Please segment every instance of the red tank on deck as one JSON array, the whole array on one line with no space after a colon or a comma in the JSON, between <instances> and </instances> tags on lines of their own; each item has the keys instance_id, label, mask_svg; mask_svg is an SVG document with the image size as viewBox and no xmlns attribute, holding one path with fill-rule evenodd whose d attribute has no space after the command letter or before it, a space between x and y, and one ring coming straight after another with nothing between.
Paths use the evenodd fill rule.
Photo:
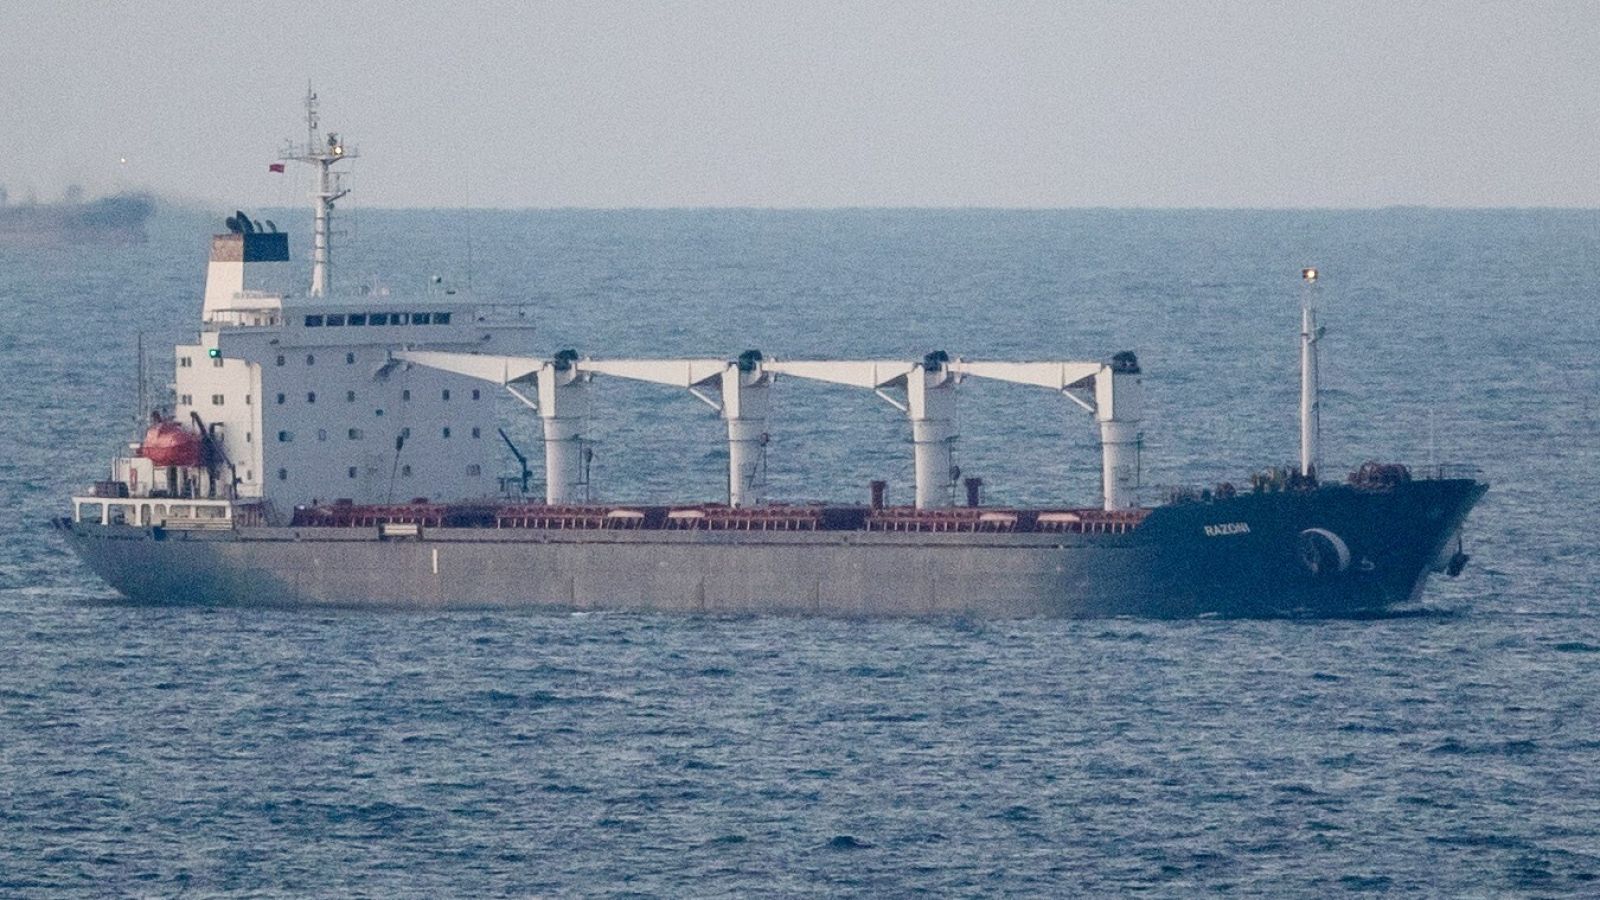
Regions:
<instances>
[{"instance_id":1,"label":"red tank on deck","mask_svg":"<svg viewBox=\"0 0 1600 900\"><path fill-rule=\"evenodd\" d=\"M150 459L154 465L161 467L171 466L190 467L201 465L203 460L202 443L199 436L184 429L177 421L161 421L152 424L147 431L139 452L140 456Z\"/></svg>"}]
</instances>

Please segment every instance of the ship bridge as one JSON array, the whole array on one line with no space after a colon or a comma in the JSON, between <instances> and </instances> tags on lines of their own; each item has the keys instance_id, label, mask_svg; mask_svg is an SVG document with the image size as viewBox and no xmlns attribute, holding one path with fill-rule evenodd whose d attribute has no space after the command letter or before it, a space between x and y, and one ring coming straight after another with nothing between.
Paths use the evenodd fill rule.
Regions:
<instances>
[{"instance_id":1,"label":"ship bridge","mask_svg":"<svg viewBox=\"0 0 1600 900\"><path fill-rule=\"evenodd\" d=\"M558 504L577 501L584 481L582 425L593 385L613 377L676 387L716 410L727 424L729 504L736 507L758 504L757 477L768 436L769 391L780 377L801 378L869 391L905 415L912 427L916 507L926 509L948 506L958 471L952 463L956 438L956 389L967 379L1002 381L1048 389L1067 398L1097 421L1100 433L1104 508L1115 511L1136 506L1141 438L1142 382L1136 356L1121 352L1109 361L991 361L954 358L939 350L919 360L773 360L752 349L732 358L592 359L569 350L547 357L409 350L392 354L397 360L499 384L540 416L544 432L547 503Z\"/></svg>"}]
</instances>

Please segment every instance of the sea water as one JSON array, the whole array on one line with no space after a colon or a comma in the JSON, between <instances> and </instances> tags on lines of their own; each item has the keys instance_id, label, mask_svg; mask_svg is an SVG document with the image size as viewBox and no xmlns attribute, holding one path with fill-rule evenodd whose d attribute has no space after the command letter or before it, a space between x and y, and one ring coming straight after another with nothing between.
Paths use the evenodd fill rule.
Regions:
<instances>
[{"instance_id":1,"label":"sea water","mask_svg":"<svg viewBox=\"0 0 1600 900\"><path fill-rule=\"evenodd\" d=\"M208 236L222 218L165 208L144 245L0 251L0 895L801 895L1326 894L1385 890L1444 894L1600 894L1600 286L1600 214L1592 211L361 211L342 220L335 284L407 296L434 290L524 307L536 327L527 351L593 354L917 358L932 350L989 359L1101 359L1133 349L1147 373L1143 480L1152 487L1234 480L1296 456L1299 268L1322 269L1324 472L1343 472L1368 459L1477 464L1494 484L1465 533L1472 562L1459 580L1433 580L1419 612L1369 621L844 621L569 613L332 613L128 605L77 563L47 525L133 435L136 334L144 332L157 396L169 378L172 344L195 330ZM864 502L870 479L888 479L891 502L911 496L909 431L902 415L870 394L788 379L776 385L765 493L776 499ZM1062 396L976 381L962 388L957 463L998 503L1094 502L1099 464L1092 421ZM586 429L595 441L594 490L603 499L667 502L720 496L726 455L715 414L681 391L607 381ZM537 422L506 397L504 427L537 460ZM278 212L303 262L305 216Z\"/></svg>"}]
</instances>

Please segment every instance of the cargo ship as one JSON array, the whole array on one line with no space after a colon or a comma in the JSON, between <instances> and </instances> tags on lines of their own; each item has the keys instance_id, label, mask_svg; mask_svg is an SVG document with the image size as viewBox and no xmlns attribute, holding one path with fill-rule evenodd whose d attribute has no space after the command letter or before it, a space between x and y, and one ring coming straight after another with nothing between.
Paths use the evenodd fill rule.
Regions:
<instances>
[{"instance_id":1,"label":"cargo ship","mask_svg":"<svg viewBox=\"0 0 1600 900\"><path fill-rule=\"evenodd\" d=\"M985 360L932 352L919 359L792 359L751 351L682 359L601 359L567 350L531 355L528 319L442 290L401 299L381 292L339 296L330 291L330 223L352 147L319 129L314 95L307 95L307 142L284 153L313 170L314 219L309 290L266 290L289 262L288 236L238 213L212 241L196 340L174 347L174 396L147 414L145 430L53 527L109 586L136 602L310 607L640 609L705 614L1015 617L1363 616L1418 602L1431 574L1458 575L1467 562L1461 534L1466 517L1488 486L1474 469L1369 463L1341 478L1326 479L1319 464L1317 272L1302 271L1300 463L1141 504L1143 371L1131 351L1100 360ZM859 503L785 503L763 495L770 396L786 379L816 379L890 403L909 422L916 485L912 504L889 504L885 482L871 482ZM1033 386L1080 411L1100 436L1102 491L1092 504L985 505L979 479L962 479L952 457L958 392L995 380ZM716 409L727 428L726 495L667 504L597 503L590 484L589 397L616 378L670 386ZM495 414L494 392L511 397L543 426L542 486ZM502 459L518 467L500 478Z\"/></svg>"},{"instance_id":2,"label":"cargo ship","mask_svg":"<svg viewBox=\"0 0 1600 900\"><path fill-rule=\"evenodd\" d=\"M10 203L5 190L0 187L0 246L36 246L86 244L101 246L108 244L136 244L146 242L145 223L154 210L154 199L142 193L124 193L88 201L81 201L70 197L58 203Z\"/></svg>"}]
</instances>

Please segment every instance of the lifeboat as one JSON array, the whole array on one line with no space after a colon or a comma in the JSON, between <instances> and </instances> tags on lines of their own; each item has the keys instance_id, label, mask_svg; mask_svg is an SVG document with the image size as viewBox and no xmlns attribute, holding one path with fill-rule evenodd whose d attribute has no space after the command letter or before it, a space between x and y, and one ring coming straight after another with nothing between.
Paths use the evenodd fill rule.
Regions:
<instances>
[{"instance_id":1,"label":"lifeboat","mask_svg":"<svg viewBox=\"0 0 1600 900\"><path fill-rule=\"evenodd\" d=\"M176 421L166 420L153 423L147 431L138 454L150 460L155 466L162 467L172 466L193 467L202 465L203 459L202 441L198 435L186 430Z\"/></svg>"}]
</instances>

